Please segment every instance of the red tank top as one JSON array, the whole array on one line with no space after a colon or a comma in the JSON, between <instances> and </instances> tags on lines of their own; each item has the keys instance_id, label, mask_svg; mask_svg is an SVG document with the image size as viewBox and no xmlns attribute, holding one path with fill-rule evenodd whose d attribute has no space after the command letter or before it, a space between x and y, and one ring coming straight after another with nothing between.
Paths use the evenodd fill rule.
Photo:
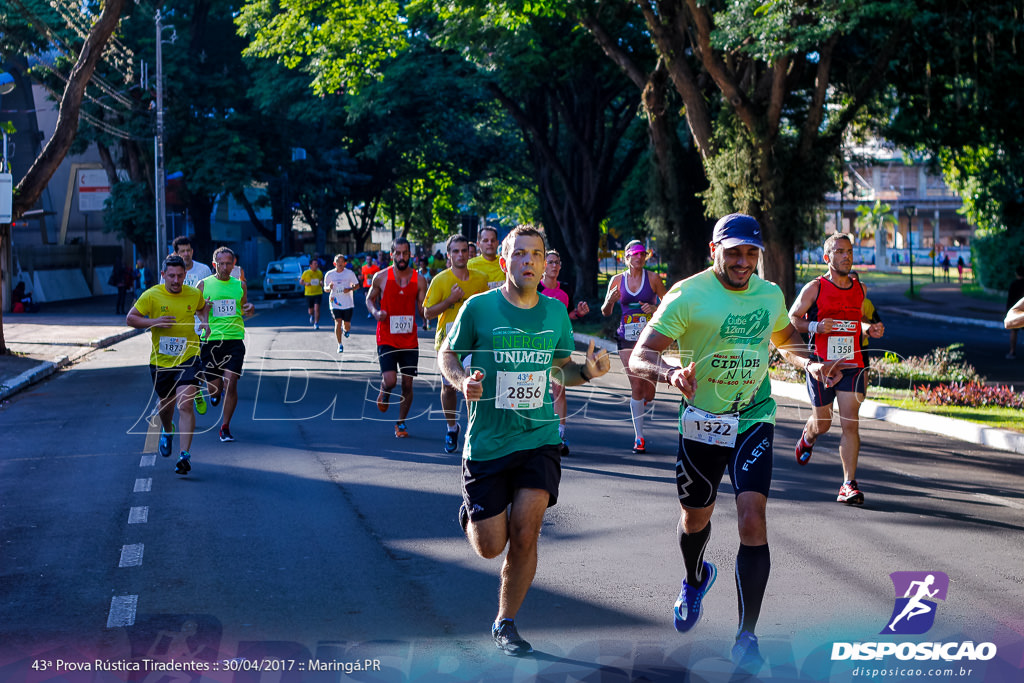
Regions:
<instances>
[{"instance_id":1,"label":"red tank top","mask_svg":"<svg viewBox=\"0 0 1024 683\"><path fill-rule=\"evenodd\" d=\"M863 287L859 281L854 279L851 287L844 289L839 287L829 279L823 276L818 278L819 290L815 303L807 313L807 318L812 321L820 321L827 318L833 319L832 333L819 333L811 335L811 343L814 354L819 358L825 360L847 359L856 363L858 367L865 367L861 350L861 334L862 306L865 295Z\"/></svg>"},{"instance_id":2,"label":"red tank top","mask_svg":"<svg viewBox=\"0 0 1024 683\"><path fill-rule=\"evenodd\" d=\"M386 345L401 349L417 348L418 339L415 314L418 298L418 276L415 270L411 271L411 278L407 284L400 286L395 278L393 265L386 269L387 276L380 303L380 310L385 311L389 316L382 321L378 321L376 337L377 345Z\"/></svg>"}]
</instances>

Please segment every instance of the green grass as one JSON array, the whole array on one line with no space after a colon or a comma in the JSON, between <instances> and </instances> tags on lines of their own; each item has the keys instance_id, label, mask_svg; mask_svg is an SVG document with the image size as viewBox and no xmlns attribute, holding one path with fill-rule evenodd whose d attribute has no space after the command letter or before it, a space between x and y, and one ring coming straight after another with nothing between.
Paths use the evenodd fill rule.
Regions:
<instances>
[{"instance_id":1,"label":"green grass","mask_svg":"<svg viewBox=\"0 0 1024 683\"><path fill-rule=\"evenodd\" d=\"M1012 408L990 407L935 406L913 399L911 390L884 389L871 387L868 396L872 400L903 409L939 415L968 421L990 427L1004 429L1024 433L1024 411Z\"/></svg>"},{"instance_id":2,"label":"green grass","mask_svg":"<svg viewBox=\"0 0 1024 683\"><path fill-rule=\"evenodd\" d=\"M855 266L854 270L865 285L903 285L909 288L910 276L910 266L901 266L900 272L885 272L875 271L873 266ZM798 282L807 282L812 278L824 274L826 270L825 264L797 264L796 269L796 278ZM914 266L914 279L915 291L923 286L932 284L931 266ZM972 269L965 269L964 278L964 288L974 285ZM943 283L940 267L935 269L935 283ZM956 273L954 270L951 274L951 282L956 282Z\"/></svg>"}]
</instances>

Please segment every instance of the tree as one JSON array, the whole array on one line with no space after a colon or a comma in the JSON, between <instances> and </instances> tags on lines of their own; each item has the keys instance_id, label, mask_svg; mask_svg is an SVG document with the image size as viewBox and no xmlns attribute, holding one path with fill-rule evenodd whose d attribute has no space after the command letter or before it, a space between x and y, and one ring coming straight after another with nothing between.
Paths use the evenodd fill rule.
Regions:
<instances>
[{"instance_id":1,"label":"tree","mask_svg":"<svg viewBox=\"0 0 1024 683\"><path fill-rule=\"evenodd\" d=\"M875 237L876 266L881 267L886 263L887 227L892 226L894 230L894 246L895 244L895 230L898 230L898 224L893 215L891 207L887 204L883 204L880 200L876 200L875 204L870 206L865 204L858 205L856 209L857 214L864 219L863 225L858 224L858 231L861 237Z\"/></svg>"},{"instance_id":2,"label":"tree","mask_svg":"<svg viewBox=\"0 0 1024 683\"><path fill-rule=\"evenodd\" d=\"M116 28L120 16L125 5L125 0L106 0L102 11L90 29L80 49L78 59L67 79L67 83L60 101L58 119L54 134L47 143L26 174L18 183L13 200L13 216L15 221L35 204L71 146L78 126L78 118L85 89L103 53L104 47ZM0 226L0 254L8 247L10 239L10 225ZM0 287L0 354L8 353L3 333L3 311L2 291ZM4 279L0 262L0 283Z\"/></svg>"},{"instance_id":3,"label":"tree","mask_svg":"<svg viewBox=\"0 0 1024 683\"><path fill-rule=\"evenodd\" d=\"M383 76L394 58L422 39L445 53L463 58L493 97L517 123L530 158L544 222L553 243L563 251L563 259L577 266L577 291L584 296L595 296L599 225L611 201L644 149L627 134L634 123L637 94L629 91L628 82L602 58L590 41L572 30L572 24L517 14L515 31L509 31L509 16L498 6L492 12L473 3L373 3L351 0L339 3L304 5L270 2L249 2L240 15L239 24L252 41L248 54L278 59L292 67L308 69L317 92L357 91Z\"/></svg>"},{"instance_id":4,"label":"tree","mask_svg":"<svg viewBox=\"0 0 1024 683\"><path fill-rule=\"evenodd\" d=\"M852 119L870 102L881 86L899 43L896 39L914 8L898 3L846 1L814 4L746 0L702 3L697 0L636 0L653 44L685 109L685 116L711 187L704 196L709 214L716 215L742 210L760 220L766 236L766 276L779 284L788 297L794 294L794 252L796 245L818 230L818 208L831 184L843 132Z\"/></svg>"},{"instance_id":5,"label":"tree","mask_svg":"<svg viewBox=\"0 0 1024 683\"><path fill-rule=\"evenodd\" d=\"M1014 266L1024 262L1024 160L1018 151L1024 144L1024 133L1019 114L1024 88L1024 65L1020 56L1024 47L1024 25L1020 3L996 0L982 4L921 0L914 15L913 29L900 38L909 46L901 69L893 73L886 117L876 119L880 132L902 146L929 152L943 170L947 181L964 200L964 213L978 228L972 243L973 258L983 285L1003 289L1013 277Z\"/></svg>"}]
</instances>

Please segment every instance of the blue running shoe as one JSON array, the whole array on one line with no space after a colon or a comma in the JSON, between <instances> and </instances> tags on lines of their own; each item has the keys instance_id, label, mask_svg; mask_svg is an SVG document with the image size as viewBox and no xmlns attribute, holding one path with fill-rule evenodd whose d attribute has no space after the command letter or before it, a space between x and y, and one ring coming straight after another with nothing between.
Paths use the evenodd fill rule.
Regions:
<instances>
[{"instance_id":1,"label":"blue running shoe","mask_svg":"<svg viewBox=\"0 0 1024 683\"><path fill-rule=\"evenodd\" d=\"M180 475L186 475L191 470L190 459L190 455L189 451L181 451L180 455L175 468L175 472Z\"/></svg>"},{"instance_id":2,"label":"blue running shoe","mask_svg":"<svg viewBox=\"0 0 1024 683\"><path fill-rule=\"evenodd\" d=\"M687 632L695 626L700 618L702 610L702 600L715 581L717 574L717 569L713 563L705 561L703 565L704 580L699 587L693 587L684 578L679 596L674 606L674 625L676 630L680 632Z\"/></svg>"},{"instance_id":3,"label":"blue running shoe","mask_svg":"<svg viewBox=\"0 0 1024 683\"><path fill-rule=\"evenodd\" d=\"M172 421L170 432L165 432L161 426L161 432L158 447L159 452L162 457L170 457L172 450L172 442L175 429L174 423Z\"/></svg>"},{"instance_id":4,"label":"blue running shoe","mask_svg":"<svg viewBox=\"0 0 1024 683\"><path fill-rule=\"evenodd\" d=\"M461 426L457 424L455 431L447 431L444 442L444 451L450 454L456 452L458 445L458 438L461 430Z\"/></svg>"},{"instance_id":5,"label":"blue running shoe","mask_svg":"<svg viewBox=\"0 0 1024 683\"><path fill-rule=\"evenodd\" d=\"M737 637L731 652L731 659L738 669L750 674L755 674L760 670L764 663L764 659L759 651L758 640L754 634L748 631L742 631Z\"/></svg>"},{"instance_id":6,"label":"blue running shoe","mask_svg":"<svg viewBox=\"0 0 1024 683\"><path fill-rule=\"evenodd\" d=\"M532 646L519 635L513 620L509 619L504 619L499 622L492 625L492 637L497 647L504 653L511 656L520 656L534 652Z\"/></svg>"},{"instance_id":7,"label":"blue running shoe","mask_svg":"<svg viewBox=\"0 0 1024 683\"><path fill-rule=\"evenodd\" d=\"M351 337L350 336L350 331L346 330L344 333L344 337L347 338Z\"/></svg>"},{"instance_id":8,"label":"blue running shoe","mask_svg":"<svg viewBox=\"0 0 1024 683\"><path fill-rule=\"evenodd\" d=\"M216 408L220 404L222 397L222 392L215 395L211 395L209 403L212 407Z\"/></svg>"}]
</instances>

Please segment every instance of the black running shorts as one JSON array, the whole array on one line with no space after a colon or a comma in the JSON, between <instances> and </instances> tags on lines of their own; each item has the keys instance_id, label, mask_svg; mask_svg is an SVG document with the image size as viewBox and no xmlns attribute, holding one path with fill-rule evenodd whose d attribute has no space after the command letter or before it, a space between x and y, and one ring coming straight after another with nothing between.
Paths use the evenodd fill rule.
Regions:
<instances>
[{"instance_id":1,"label":"black running shorts","mask_svg":"<svg viewBox=\"0 0 1024 683\"><path fill-rule=\"evenodd\" d=\"M554 506L557 501L561 473L560 462L562 446L558 444L515 452L492 460L478 461L463 459L463 499L472 521L477 522L503 513L513 501L516 492L520 489L538 489L547 491L549 495L548 507Z\"/></svg>"},{"instance_id":2,"label":"black running shorts","mask_svg":"<svg viewBox=\"0 0 1024 683\"><path fill-rule=\"evenodd\" d=\"M200 368L200 360L198 354L179 365L171 367L162 367L150 364L151 376L157 396L162 400L172 395L178 386L198 385L197 373Z\"/></svg>"},{"instance_id":3,"label":"black running shorts","mask_svg":"<svg viewBox=\"0 0 1024 683\"><path fill-rule=\"evenodd\" d=\"M719 485L726 469L729 471L735 495L747 491L753 491L768 496L771 482L772 471L774 424L760 422L738 435L735 447L731 448L712 445L680 438L676 467L677 490L681 505L692 508L704 508L715 502Z\"/></svg>"}]
</instances>

